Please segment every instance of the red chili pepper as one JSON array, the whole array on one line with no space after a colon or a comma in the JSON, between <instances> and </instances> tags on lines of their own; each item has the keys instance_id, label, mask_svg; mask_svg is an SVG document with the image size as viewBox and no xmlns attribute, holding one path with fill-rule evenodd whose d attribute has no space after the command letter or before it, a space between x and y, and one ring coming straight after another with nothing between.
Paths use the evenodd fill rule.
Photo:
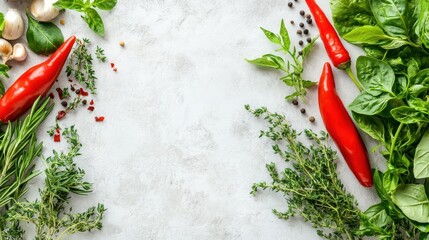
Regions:
<instances>
[{"instance_id":1,"label":"red chili pepper","mask_svg":"<svg viewBox=\"0 0 429 240\"><path fill-rule=\"evenodd\" d=\"M340 69L345 70L357 87L362 91L363 89L360 83L353 74L350 68L351 60L349 53L342 43L335 29L329 21L329 20L321 9L314 0L305 0L312 14L320 33L320 37L325 47L325 49L334 66Z\"/></svg>"},{"instance_id":2,"label":"red chili pepper","mask_svg":"<svg viewBox=\"0 0 429 240\"><path fill-rule=\"evenodd\" d=\"M3 122L14 121L24 113L29 110L36 99L40 96L45 96L52 86L58 77L73 47L77 37L72 36L59 47L56 52L49 57L46 61L31 68L18 78L6 92L0 100L0 120Z\"/></svg>"},{"instance_id":3,"label":"red chili pepper","mask_svg":"<svg viewBox=\"0 0 429 240\"><path fill-rule=\"evenodd\" d=\"M318 88L318 96L319 108L323 121L328 132L338 147L349 167L361 184L366 187L369 187L373 185L373 181L366 148L355 126L341 100L337 94L333 75L331 67L329 63L325 63L321 76Z\"/></svg>"}]
</instances>

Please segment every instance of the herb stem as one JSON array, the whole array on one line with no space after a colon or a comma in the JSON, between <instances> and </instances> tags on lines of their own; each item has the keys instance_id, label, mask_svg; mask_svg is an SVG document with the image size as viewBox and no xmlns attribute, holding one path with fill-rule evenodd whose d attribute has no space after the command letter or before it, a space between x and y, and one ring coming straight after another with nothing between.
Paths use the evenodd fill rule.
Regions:
<instances>
[{"instance_id":1,"label":"herb stem","mask_svg":"<svg viewBox=\"0 0 429 240\"><path fill-rule=\"evenodd\" d=\"M362 91L364 90L361 84L357 78L355 76L352 71L350 66L348 66L345 70L345 71L354 83L359 90Z\"/></svg>"},{"instance_id":2,"label":"herb stem","mask_svg":"<svg viewBox=\"0 0 429 240\"><path fill-rule=\"evenodd\" d=\"M399 125L394 137L393 137L389 151L389 164L392 160L393 156L393 152L395 148L395 145L399 135L402 130L402 128L404 125L404 123L400 123L400 125Z\"/></svg>"}]
</instances>

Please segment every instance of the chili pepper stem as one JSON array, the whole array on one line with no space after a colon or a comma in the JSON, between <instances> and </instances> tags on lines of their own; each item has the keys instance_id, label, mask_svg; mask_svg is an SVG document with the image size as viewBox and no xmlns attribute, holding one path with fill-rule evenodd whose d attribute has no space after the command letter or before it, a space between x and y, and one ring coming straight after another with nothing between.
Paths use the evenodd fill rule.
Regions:
<instances>
[{"instance_id":1,"label":"chili pepper stem","mask_svg":"<svg viewBox=\"0 0 429 240\"><path fill-rule=\"evenodd\" d=\"M345 71L349 76L359 90L362 91L364 90L361 84L355 76L352 71L350 67L350 66L344 69Z\"/></svg>"}]
</instances>

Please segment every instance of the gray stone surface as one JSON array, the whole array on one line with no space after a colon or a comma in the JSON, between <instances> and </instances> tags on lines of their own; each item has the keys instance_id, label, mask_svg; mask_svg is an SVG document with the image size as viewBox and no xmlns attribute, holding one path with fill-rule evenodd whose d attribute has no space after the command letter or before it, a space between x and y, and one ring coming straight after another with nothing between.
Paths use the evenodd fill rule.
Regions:
<instances>
[{"instance_id":1,"label":"gray stone surface","mask_svg":"<svg viewBox=\"0 0 429 240\"><path fill-rule=\"evenodd\" d=\"M81 111L66 118L63 125L75 124L79 130L84 146L82 155L78 160L78 165L87 170L87 179L94 184L94 192L88 196L71 199L76 211L102 201L107 206L103 230L87 234L78 234L71 239L308 239L318 239L312 228L298 218L286 222L279 220L270 212L272 208L285 209L285 201L280 194L264 192L254 197L249 195L251 183L269 179L264 164L273 161L281 164L279 158L273 155L269 142L258 138L259 131L265 125L244 110L243 105L264 106L287 115L291 123L298 129L310 128L321 131L324 127L318 111L316 91L311 90L307 103L300 104L308 110L304 117L296 107L282 99L292 92L280 82L278 73L257 68L243 61L275 50L274 46L266 40L259 27L277 31L282 17L287 22L295 20L295 26L287 24L293 43L297 45L296 26L302 19L297 12L302 9L307 10L303 0L299 0L291 10L285 0L262 1L258 0L213 0L207 1L185 0L121 0L113 11L102 13L106 28L106 38L100 38L88 30L78 13L67 11L56 20L65 19L65 25L61 27L66 37L72 34L88 38L105 49L109 61L116 64L118 72L114 73L108 64L97 64L98 86L99 94L95 96L96 108L94 113ZM374 189L365 189L358 184L341 157L338 169L347 189L356 195L362 210L377 200ZM305 67L305 77L317 82L324 61L329 61L319 40ZM346 74L334 68L339 94L347 105L358 92ZM7 85L30 66L41 61L42 57L30 54L28 61L22 64L15 64ZM52 117L40 132L46 146L45 156L63 144L54 144L44 132L54 122ZM14 3L1 3L0 8L3 12L9 7L25 8ZM93 120L94 115L105 115L105 123L96 124ZM347 44L354 60L360 53L359 49ZM329 1L318 1L329 15ZM372 154L372 162L382 166L383 160ZM30 184L33 189L41 186L42 178ZM310 124L306 118L311 115L316 117L316 124ZM309 28L312 36L317 36L317 29L314 25ZM58 86L67 85L64 75ZM119 40L126 43L125 49L118 46ZM369 148L375 144L366 138ZM37 195L34 191L29 194L30 199Z\"/></svg>"}]
</instances>

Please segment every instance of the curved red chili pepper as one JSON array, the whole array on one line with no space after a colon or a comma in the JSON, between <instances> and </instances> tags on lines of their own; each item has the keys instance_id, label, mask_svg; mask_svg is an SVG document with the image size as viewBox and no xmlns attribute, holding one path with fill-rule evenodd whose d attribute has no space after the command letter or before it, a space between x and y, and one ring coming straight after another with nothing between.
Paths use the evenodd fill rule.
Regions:
<instances>
[{"instance_id":1,"label":"curved red chili pepper","mask_svg":"<svg viewBox=\"0 0 429 240\"><path fill-rule=\"evenodd\" d=\"M72 36L59 47L54 54L51 55L46 61L31 68L19 77L0 99L0 120L3 122L14 121L24 113L29 110L36 99L40 96L45 96L52 86L59 75L73 47L76 40L76 36Z\"/></svg>"},{"instance_id":2,"label":"curved red chili pepper","mask_svg":"<svg viewBox=\"0 0 429 240\"><path fill-rule=\"evenodd\" d=\"M331 67L329 63L325 63L321 76L318 89L318 95L319 109L324 123L328 133L336 144L352 172L363 186L368 187L373 186L373 181L368 158L366 148L355 126L341 100L337 94L335 87L335 84Z\"/></svg>"},{"instance_id":3,"label":"curved red chili pepper","mask_svg":"<svg viewBox=\"0 0 429 240\"><path fill-rule=\"evenodd\" d=\"M351 59L349 53L343 45L335 29L330 22L320 7L316 4L315 0L305 0L311 12L319 30L320 36L322 40L325 47L326 51L334 66L340 69L347 69L350 65Z\"/></svg>"}]
</instances>

